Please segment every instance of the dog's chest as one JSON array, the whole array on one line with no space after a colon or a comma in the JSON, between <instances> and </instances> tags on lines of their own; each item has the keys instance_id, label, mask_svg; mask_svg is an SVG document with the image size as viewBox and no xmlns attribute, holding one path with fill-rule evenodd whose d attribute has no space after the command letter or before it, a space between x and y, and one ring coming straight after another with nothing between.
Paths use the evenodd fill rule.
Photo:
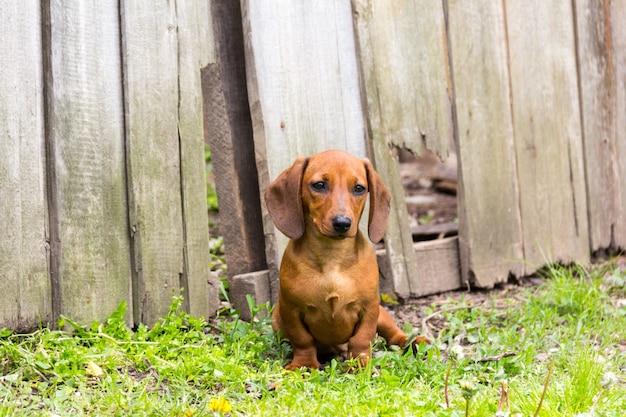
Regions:
<instances>
[{"instance_id":1,"label":"dog's chest","mask_svg":"<svg viewBox=\"0 0 626 417\"><path fill-rule=\"evenodd\" d=\"M303 300L308 313L313 315L322 316L327 319L337 319L342 316L346 315L356 318L361 307L358 288L358 284L353 276L348 273L341 271L332 270L319 273L310 282L309 295L306 300Z\"/></svg>"}]
</instances>

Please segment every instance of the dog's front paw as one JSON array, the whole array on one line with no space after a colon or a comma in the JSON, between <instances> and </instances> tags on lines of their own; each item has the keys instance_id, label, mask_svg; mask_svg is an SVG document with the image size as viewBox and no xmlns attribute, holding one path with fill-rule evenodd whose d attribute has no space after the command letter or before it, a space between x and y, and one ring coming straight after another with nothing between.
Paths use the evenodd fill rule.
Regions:
<instances>
[{"instance_id":1,"label":"dog's front paw","mask_svg":"<svg viewBox=\"0 0 626 417\"><path fill-rule=\"evenodd\" d=\"M289 365L285 366L285 370L293 371L300 368L319 369L321 365L319 361L315 358L311 358L295 357Z\"/></svg>"},{"instance_id":2,"label":"dog's front paw","mask_svg":"<svg viewBox=\"0 0 626 417\"><path fill-rule=\"evenodd\" d=\"M416 336L414 341L412 343L413 345L426 344L432 344L432 340L425 336Z\"/></svg>"},{"instance_id":3,"label":"dog's front paw","mask_svg":"<svg viewBox=\"0 0 626 417\"><path fill-rule=\"evenodd\" d=\"M433 343L431 339L425 336L418 336L420 335L410 338L409 341L408 346L404 347L408 350L409 346L411 348L414 355L419 351L419 347L422 345L430 345Z\"/></svg>"}]
</instances>

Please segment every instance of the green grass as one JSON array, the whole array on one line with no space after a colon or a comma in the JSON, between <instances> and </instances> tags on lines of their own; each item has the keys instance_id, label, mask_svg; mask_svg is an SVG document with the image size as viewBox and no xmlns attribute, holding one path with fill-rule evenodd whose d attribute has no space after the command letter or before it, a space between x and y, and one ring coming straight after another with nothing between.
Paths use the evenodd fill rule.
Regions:
<instances>
[{"instance_id":1,"label":"green grass","mask_svg":"<svg viewBox=\"0 0 626 417\"><path fill-rule=\"evenodd\" d=\"M510 415L534 416L545 390L539 416L625 416L626 410L626 310L624 306L626 273L619 270L550 267L545 284L472 306L462 299L427 308L423 313L442 324L434 344L414 354L386 348L383 341L374 342L374 357L367 369L354 373L346 372L346 364L331 360L322 371L285 372L282 368L288 361L289 345L279 342L258 310L253 323L239 322L231 311L210 323L180 311L181 298L176 298L167 317L151 328L142 326L131 332L123 322L123 304L106 321L84 328L66 318L60 324L70 331L41 330L27 335L0 332L0 416L196 416L217 415L276 416L466 416L496 416L504 383L508 388Z\"/></svg>"}]
</instances>

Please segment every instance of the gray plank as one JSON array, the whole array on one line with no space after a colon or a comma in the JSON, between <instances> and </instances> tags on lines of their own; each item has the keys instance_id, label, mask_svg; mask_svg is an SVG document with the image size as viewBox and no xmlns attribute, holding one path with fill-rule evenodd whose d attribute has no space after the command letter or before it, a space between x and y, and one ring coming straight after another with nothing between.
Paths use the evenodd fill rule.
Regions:
<instances>
[{"instance_id":1,"label":"gray plank","mask_svg":"<svg viewBox=\"0 0 626 417\"><path fill-rule=\"evenodd\" d=\"M462 285L458 241L458 237L452 237L448 238L440 239L416 243L414 245L414 250L416 254L417 262L422 272L423 279L420 283L416 296L424 296L459 289Z\"/></svg>"},{"instance_id":2,"label":"gray plank","mask_svg":"<svg viewBox=\"0 0 626 417\"><path fill-rule=\"evenodd\" d=\"M617 135L615 155L618 161L616 164L617 178L622 179L619 183L619 197L615 198L622 202L616 206L619 210L617 217L616 225L614 229L614 244L622 249L626 249L626 181L623 181L626 177L626 59L626 26L622 22L626 22L626 4L623 2L612 2L612 22L614 53L616 88L615 92L616 96L616 107L615 114L617 127L616 128Z\"/></svg>"},{"instance_id":3,"label":"gray plank","mask_svg":"<svg viewBox=\"0 0 626 417\"><path fill-rule=\"evenodd\" d=\"M209 306L209 287L210 263L208 219L207 211L204 151L204 141L201 77L201 69L209 63L215 61L213 35L208 1L185 0L176 2L178 32L178 58L180 86L179 101L179 131L180 141L185 252L184 259L185 265L182 285L184 289L186 308L192 315L208 317L217 306Z\"/></svg>"},{"instance_id":4,"label":"gray plank","mask_svg":"<svg viewBox=\"0 0 626 417\"><path fill-rule=\"evenodd\" d=\"M364 123L359 88L359 80L354 41L350 3L338 0L322 2L295 2L284 0L268 2L242 0L242 8L245 45L247 82L260 187L262 194L270 182L284 169L291 165L298 155L309 155L327 149L345 149L358 156L366 156ZM263 204L263 221L266 238L267 261L272 283L272 296L277 297L278 267L287 239L275 229Z\"/></svg>"},{"instance_id":5,"label":"gray plank","mask_svg":"<svg viewBox=\"0 0 626 417\"><path fill-rule=\"evenodd\" d=\"M452 115L451 80L448 65L446 30L442 3L423 0L396 3L367 0L352 0L355 16L355 24L359 41L359 57L362 65L366 99L369 108L376 104L379 114L379 120L369 120L380 126L372 126L372 130L378 129L389 144L408 149L417 154L425 147L444 158L448 155L453 133Z\"/></svg>"},{"instance_id":6,"label":"gray plank","mask_svg":"<svg viewBox=\"0 0 626 417\"><path fill-rule=\"evenodd\" d=\"M453 65L458 140L459 176L459 241L463 279L479 287L491 287L498 282L506 282L510 273L519 276L523 275L523 251L514 142L512 113L508 71L506 37L503 4L494 2L469 2L461 0L450 0L448 4L450 47Z\"/></svg>"},{"instance_id":7,"label":"gray plank","mask_svg":"<svg viewBox=\"0 0 626 417\"><path fill-rule=\"evenodd\" d=\"M626 30L623 25L626 20L626 3L605 1L575 1L576 10L578 61L580 76L580 86L588 196L591 251L606 249L614 251L619 248L626 248L626 52Z\"/></svg>"},{"instance_id":8,"label":"gray plank","mask_svg":"<svg viewBox=\"0 0 626 417\"><path fill-rule=\"evenodd\" d=\"M399 164L397 159L390 153L388 144L380 135L372 134L372 148L377 171L381 177L382 181L388 186L391 196L391 209L384 241L388 267L392 275L386 279L393 282L393 288L396 294L402 298L407 298L419 291L419 282L421 278L421 269L417 262L413 248L413 240L409 222L409 216L405 200L403 187L400 178Z\"/></svg>"},{"instance_id":9,"label":"gray plank","mask_svg":"<svg viewBox=\"0 0 626 417\"><path fill-rule=\"evenodd\" d=\"M127 156L130 222L134 255L133 287L134 321L150 324L165 315L171 302L172 296L180 294L181 278L184 273L184 242L182 217L181 174L179 143L179 132L178 45L175 4L167 1L152 2L122 2L123 57L125 82L124 94L126 117L125 131L127 143Z\"/></svg>"},{"instance_id":10,"label":"gray plank","mask_svg":"<svg viewBox=\"0 0 626 417\"><path fill-rule=\"evenodd\" d=\"M458 236L447 238L414 243L413 248L419 268L423 272L419 287L413 296L419 297L454 290L464 286L461 279L461 275L458 242ZM381 294L398 293L394 288L393 283L390 279L393 273L390 268L389 259L385 250L381 249L376 252L381 277L380 288Z\"/></svg>"},{"instance_id":11,"label":"gray plank","mask_svg":"<svg viewBox=\"0 0 626 417\"><path fill-rule=\"evenodd\" d=\"M352 0L362 76L364 97L368 121L368 133L372 142L373 156L376 167L392 193L392 210L385 240L389 265L392 271L395 290L401 297L418 294L423 281L427 280L415 256L397 160L388 149L393 146L406 148L418 155L424 146L445 158L448 154L453 132L450 91L452 82L449 76L444 16L441 3L427 2L416 2L394 3Z\"/></svg>"},{"instance_id":12,"label":"gray plank","mask_svg":"<svg viewBox=\"0 0 626 417\"><path fill-rule=\"evenodd\" d=\"M506 19L508 32L513 120L519 189L525 261L529 272L548 262L578 262L585 263L589 261L589 241L579 98L578 93L572 3L533 1L506 3Z\"/></svg>"},{"instance_id":13,"label":"gray plank","mask_svg":"<svg viewBox=\"0 0 626 417\"><path fill-rule=\"evenodd\" d=\"M62 304L61 313L81 322L105 319L123 300L130 306L130 266L124 149L122 84L119 39L119 11L117 1L99 2L87 5L57 0L49 2L50 38L47 52L50 56L46 86L48 90L47 115L49 129L47 133L52 202L50 206L52 227L59 232L52 244L59 252L53 251L53 256L57 256L59 293ZM131 310L127 309L127 318L131 317Z\"/></svg>"},{"instance_id":14,"label":"gray plank","mask_svg":"<svg viewBox=\"0 0 626 417\"><path fill-rule=\"evenodd\" d=\"M52 321L51 288L47 268L47 237L45 187L44 120L41 15L40 4L37 0L21 2L0 2L0 31L3 37L0 47L0 156L0 260L0 291L2 298L0 305L0 328L5 327L18 331L29 331L42 324L47 325Z\"/></svg>"}]
</instances>

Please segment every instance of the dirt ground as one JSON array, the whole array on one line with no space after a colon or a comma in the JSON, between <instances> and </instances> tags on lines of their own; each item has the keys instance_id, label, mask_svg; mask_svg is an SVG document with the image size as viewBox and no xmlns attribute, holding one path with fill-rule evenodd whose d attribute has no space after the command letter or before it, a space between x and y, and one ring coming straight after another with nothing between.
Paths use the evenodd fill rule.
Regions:
<instances>
[{"instance_id":1,"label":"dirt ground","mask_svg":"<svg viewBox=\"0 0 626 417\"><path fill-rule=\"evenodd\" d=\"M439 311L446 304L474 306L472 307L497 305L513 301L523 301L521 293L524 288L538 286L544 281L539 278L534 277L524 279L517 283L509 283L503 284L491 290L457 290L434 295L406 300L396 305L384 305L398 324L410 323L416 332L427 336L433 339L437 338L441 330L445 328L447 324L440 315L435 314L429 317L424 312L427 307L431 307L435 311Z\"/></svg>"}]
</instances>

